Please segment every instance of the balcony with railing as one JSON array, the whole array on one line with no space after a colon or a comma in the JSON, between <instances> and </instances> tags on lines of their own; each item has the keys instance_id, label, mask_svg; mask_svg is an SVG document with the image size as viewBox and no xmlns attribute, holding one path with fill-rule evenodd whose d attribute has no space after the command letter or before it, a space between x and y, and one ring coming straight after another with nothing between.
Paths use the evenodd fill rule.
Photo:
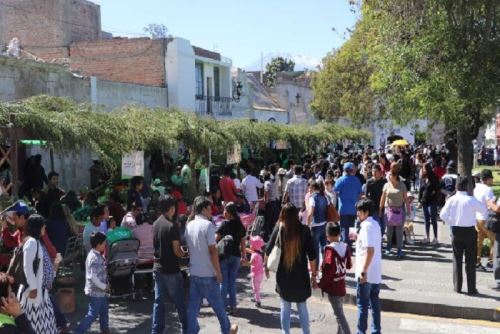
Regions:
<instances>
[{"instance_id":1,"label":"balcony with railing","mask_svg":"<svg viewBox=\"0 0 500 334\"><path fill-rule=\"evenodd\" d=\"M219 97L209 96L195 95L195 110L198 115L203 116L209 115L212 116L232 116L231 103L232 99L228 97Z\"/></svg>"}]
</instances>

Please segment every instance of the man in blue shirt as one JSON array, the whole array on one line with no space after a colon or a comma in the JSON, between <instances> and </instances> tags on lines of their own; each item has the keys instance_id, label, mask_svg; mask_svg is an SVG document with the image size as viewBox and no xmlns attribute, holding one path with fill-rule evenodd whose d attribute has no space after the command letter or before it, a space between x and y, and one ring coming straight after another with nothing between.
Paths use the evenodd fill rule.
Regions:
<instances>
[{"instance_id":1,"label":"man in blue shirt","mask_svg":"<svg viewBox=\"0 0 500 334\"><path fill-rule=\"evenodd\" d=\"M342 240L352 246L352 242L349 238L349 228L354 227L356 218L356 203L360 198L362 191L362 186L360 181L355 175L355 167L352 162L348 162L343 165L344 175L336 181L334 189L338 195L339 201L339 209Z\"/></svg>"}]
</instances>

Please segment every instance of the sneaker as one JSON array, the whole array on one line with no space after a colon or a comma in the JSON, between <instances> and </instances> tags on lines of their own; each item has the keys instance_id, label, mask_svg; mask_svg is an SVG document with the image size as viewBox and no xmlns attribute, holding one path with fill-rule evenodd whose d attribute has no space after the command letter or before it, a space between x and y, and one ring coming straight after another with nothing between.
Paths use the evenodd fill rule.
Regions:
<instances>
[{"instance_id":1,"label":"sneaker","mask_svg":"<svg viewBox=\"0 0 500 334\"><path fill-rule=\"evenodd\" d=\"M386 249L385 251L385 255L389 256L390 254L391 256L391 249Z\"/></svg>"},{"instance_id":2,"label":"sneaker","mask_svg":"<svg viewBox=\"0 0 500 334\"><path fill-rule=\"evenodd\" d=\"M232 325L230 330L230 334L237 334L238 330L238 326L239 325L236 324Z\"/></svg>"},{"instance_id":3,"label":"sneaker","mask_svg":"<svg viewBox=\"0 0 500 334\"><path fill-rule=\"evenodd\" d=\"M236 308L234 307L228 307L227 310L228 315L229 315L233 316L236 312Z\"/></svg>"},{"instance_id":4,"label":"sneaker","mask_svg":"<svg viewBox=\"0 0 500 334\"><path fill-rule=\"evenodd\" d=\"M261 307L261 302L256 302L255 305L258 309L259 308Z\"/></svg>"},{"instance_id":5,"label":"sneaker","mask_svg":"<svg viewBox=\"0 0 500 334\"><path fill-rule=\"evenodd\" d=\"M422 241L423 244L428 244L429 243L429 239L428 238L424 238Z\"/></svg>"},{"instance_id":6,"label":"sneaker","mask_svg":"<svg viewBox=\"0 0 500 334\"><path fill-rule=\"evenodd\" d=\"M397 258L401 259L402 258L404 257L404 254L402 250L398 250L397 254Z\"/></svg>"},{"instance_id":7,"label":"sneaker","mask_svg":"<svg viewBox=\"0 0 500 334\"><path fill-rule=\"evenodd\" d=\"M434 246L438 246L439 244L438 240L435 238L434 238L432 242L433 247Z\"/></svg>"},{"instance_id":8,"label":"sneaker","mask_svg":"<svg viewBox=\"0 0 500 334\"><path fill-rule=\"evenodd\" d=\"M486 266L488 269L492 269L493 267L493 262L489 261Z\"/></svg>"}]
</instances>

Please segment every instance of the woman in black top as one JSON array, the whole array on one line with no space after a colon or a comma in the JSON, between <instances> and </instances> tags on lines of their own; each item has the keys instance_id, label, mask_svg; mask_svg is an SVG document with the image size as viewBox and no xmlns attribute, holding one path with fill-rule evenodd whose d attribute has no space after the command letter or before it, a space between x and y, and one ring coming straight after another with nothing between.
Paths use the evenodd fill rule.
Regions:
<instances>
[{"instance_id":1,"label":"woman in black top","mask_svg":"<svg viewBox=\"0 0 500 334\"><path fill-rule=\"evenodd\" d=\"M220 264L223 277L223 281L221 285L221 294L225 304L225 306L229 308L229 313L234 314L236 307L236 281L240 266L240 261L246 258L246 253L245 240L246 232L237 212L236 203L230 202L226 204L224 211L224 217L227 219L217 228L216 237L217 243L226 236L231 236L233 241L232 244L230 256L221 260ZM226 299L229 293L229 301Z\"/></svg>"},{"instance_id":2,"label":"woman in black top","mask_svg":"<svg viewBox=\"0 0 500 334\"><path fill-rule=\"evenodd\" d=\"M426 231L426 239L424 239L424 243L430 243L430 225L432 224L433 228L434 238L432 242L433 245L438 245L437 232L437 209L440 193L440 184L438 178L433 172L431 164L427 163L424 166L419 194L419 201L423 207Z\"/></svg>"},{"instance_id":3,"label":"woman in black top","mask_svg":"<svg viewBox=\"0 0 500 334\"><path fill-rule=\"evenodd\" d=\"M316 254L313 243L311 233L308 227L301 224L298 217L298 210L290 203L286 203L282 209L278 222L267 245L266 250L265 264L267 264L267 259L276 243L278 233L280 233L281 245L281 257L276 276L276 292L281 296L281 326L283 333L290 333L290 325L291 303L296 303L298 309L301 326L303 333L309 333L309 319L306 301L311 295L311 284L315 289L317 286L316 279L317 273ZM311 277L309 276L308 261L311 269ZM269 276L267 265L265 265L266 271L266 275Z\"/></svg>"},{"instance_id":4,"label":"woman in black top","mask_svg":"<svg viewBox=\"0 0 500 334\"><path fill-rule=\"evenodd\" d=\"M142 198L141 193L143 189L144 185L144 181L142 177L140 176L134 176L130 181L130 187L127 194L127 211L131 211L133 204L134 203L138 204L142 206Z\"/></svg>"}]
</instances>

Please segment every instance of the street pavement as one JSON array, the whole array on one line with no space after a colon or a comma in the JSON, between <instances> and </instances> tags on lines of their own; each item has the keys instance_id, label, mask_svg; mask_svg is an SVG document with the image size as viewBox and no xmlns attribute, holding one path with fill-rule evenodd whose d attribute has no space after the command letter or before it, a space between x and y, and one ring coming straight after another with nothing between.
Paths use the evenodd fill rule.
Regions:
<instances>
[{"instance_id":1,"label":"street pavement","mask_svg":"<svg viewBox=\"0 0 500 334\"><path fill-rule=\"evenodd\" d=\"M406 246L406 257L400 261L393 256L383 256L383 283L380 296L383 310L399 313L382 312L382 326L384 334L428 334L432 333L473 334L500 334L500 323L469 319L484 319L484 311L500 313L500 291L491 289L493 282L493 273L477 270L477 285L480 295L475 297L454 293L452 279L452 252L448 227L439 222L439 247L421 244L425 232L420 212L414 223L416 244ZM264 281L262 289L262 308L256 308L250 300L252 296L248 268L242 268L238 282L238 309L235 316L230 317L232 322L240 324L240 333L279 333L280 324L279 313L279 298L274 291L275 281L273 277ZM129 298L113 300L110 307L110 323L113 333L150 333L153 296L149 291L141 301L134 301ZM336 321L327 299L321 297L320 291L316 291L308 301L311 325L311 334L336 333ZM352 296L346 298L346 313L351 329L355 334L356 318L356 309L352 304L356 286L352 270L347 277L348 293ZM217 319L210 308L203 307L199 319L201 329L200 333L218 333L219 329ZM174 306L167 304L167 334L180 333ZM73 326L81 319L86 311L86 298L79 295L77 312L69 316ZM293 333L300 333L297 314L292 315ZM95 323L90 333L99 333L98 323ZM462 289L466 291L466 284Z\"/></svg>"},{"instance_id":2,"label":"street pavement","mask_svg":"<svg viewBox=\"0 0 500 334\"><path fill-rule=\"evenodd\" d=\"M382 312L382 328L384 334L428 334L432 333L445 334L500 334L500 323L459 319L449 319L398 313ZM237 323L240 329L239 333L280 333L279 304L279 298L274 291L274 278L264 281L262 308L256 308L250 300L252 296L250 286L247 269L243 269L238 282L239 290L238 294L239 304L235 316L230 317L232 323ZM152 294L139 301L133 301L129 299L117 300L112 301L110 309L110 325L113 333L145 334L151 332ZM328 300L315 295L308 300L308 305L311 324L311 333L316 334L336 333L336 321ZM210 307L202 307L199 319L201 329L200 333L220 333L217 319ZM167 327L165 333L170 334L180 333L175 311L173 304L167 304ZM355 306L345 305L345 312L352 332L355 333L357 315ZM80 299L78 312L70 317L74 325L82 317L85 310L85 301ZM292 314L292 333L301 333L297 314L294 310ZM98 324L96 322L89 333L100 333Z\"/></svg>"}]
</instances>

